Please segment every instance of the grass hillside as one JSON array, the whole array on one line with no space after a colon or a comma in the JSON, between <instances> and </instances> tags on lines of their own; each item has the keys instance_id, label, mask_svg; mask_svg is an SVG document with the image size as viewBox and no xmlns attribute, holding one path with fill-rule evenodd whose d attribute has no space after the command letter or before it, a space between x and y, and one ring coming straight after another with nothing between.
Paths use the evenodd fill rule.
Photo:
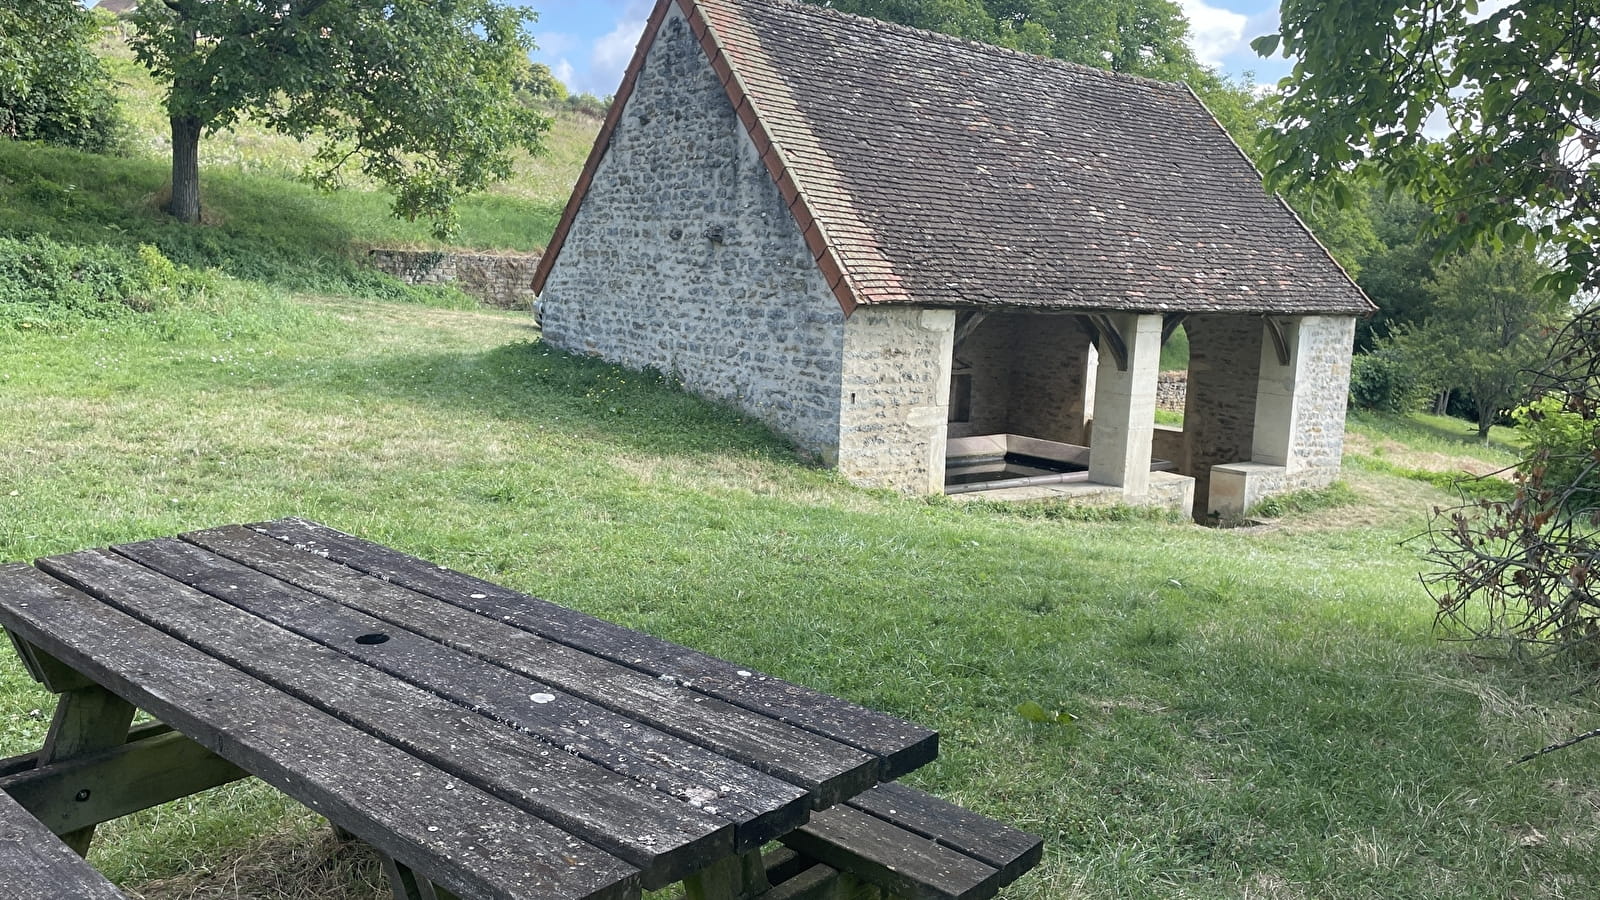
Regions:
<instances>
[{"instance_id":1,"label":"grass hillside","mask_svg":"<svg viewBox=\"0 0 1600 900\"><path fill-rule=\"evenodd\" d=\"M1513 451L1473 445L1465 425L1423 418L1355 420L1343 484L1283 501L1272 524L1224 531L1132 512L954 502L858 490L807 464L768 431L658 380L547 349L527 316L476 309L363 272L352 261L362 245L427 240L386 217L383 197L359 190L324 197L293 180L303 149L244 128L207 143L210 226L178 228L154 211L163 171L156 143L132 158L106 158L0 142L0 561L23 558L296 514L939 729L942 756L908 780L1046 837L1045 863L1006 893L1008 900L1080 898L1450 898L1581 898L1600 880L1599 741L1511 767L1510 758L1600 723L1600 706L1587 691L1436 641L1416 536L1455 472L1499 469ZM135 896L151 900L206 898L377 900L385 891L372 857L333 843L321 819L253 781L216 790L103 827L90 859ZM569 144L466 212L466 240L478 246L535 246L544 239L594 125L568 121ZM36 749L47 727L52 700L0 651L0 757ZM134 115L150 116L154 88L120 60Z\"/></svg>"},{"instance_id":2,"label":"grass hillside","mask_svg":"<svg viewBox=\"0 0 1600 900\"><path fill-rule=\"evenodd\" d=\"M133 59L122 38L113 32L102 43L102 51L120 87L123 113L130 125L129 156L108 157L0 140L0 236L43 235L68 246L101 245L132 250L147 243L177 264L301 290L338 290L380 296L406 293L394 280L366 271L359 261L371 245L438 247L425 225L395 219L390 213L390 198L357 175L343 190L321 193L299 178L314 148L246 123L201 141L205 228L184 228L158 211L167 187L170 145L159 87ZM461 228L452 245L479 249L532 250L544 247L598 130L597 121L570 112L556 115L543 155L519 158L514 178L460 204Z\"/></svg>"},{"instance_id":3,"label":"grass hillside","mask_svg":"<svg viewBox=\"0 0 1600 900\"><path fill-rule=\"evenodd\" d=\"M566 111L555 113L544 153L538 157L520 156L512 179L489 188L487 197L473 200L474 222L464 224L459 242L469 247L501 249L532 249L544 246L599 130L599 120ZM219 176L264 175L294 181L311 161L315 146L244 122L230 129L206 137L201 144L202 164L210 174ZM131 26L120 24L100 44L100 54L120 87L123 114L130 124L132 152L145 158L166 159L171 147L169 127L162 104L164 90L134 58L125 40ZM375 225L373 212L387 214L387 199L375 190L378 186L356 174L348 183L352 191L339 196L364 229ZM389 226L376 230L374 240L429 243L426 229Z\"/></svg>"}]
</instances>

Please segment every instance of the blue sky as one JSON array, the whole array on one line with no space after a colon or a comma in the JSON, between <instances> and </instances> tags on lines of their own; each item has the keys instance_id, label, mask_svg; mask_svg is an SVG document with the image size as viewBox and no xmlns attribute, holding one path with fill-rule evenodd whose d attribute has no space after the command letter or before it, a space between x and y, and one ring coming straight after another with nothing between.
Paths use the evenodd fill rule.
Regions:
<instances>
[{"instance_id":1,"label":"blue sky","mask_svg":"<svg viewBox=\"0 0 1600 900\"><path fill-rule=\"evenodd\" d=\"M653 4L652 0L533 0L527 4L540 14L533 30L540 49L534 53L534 60L547 64L572 90L604 96L615 92ZM1287 72L1287 63L1280 59L1262 60L1247 45L1252 38L1276 30L1278 9L1276 0L1177 0L1191 22L1192 42L1199 58L1236 77L1254 71L1258 82L1272 83Z\"/></svg>"}]
</instances>

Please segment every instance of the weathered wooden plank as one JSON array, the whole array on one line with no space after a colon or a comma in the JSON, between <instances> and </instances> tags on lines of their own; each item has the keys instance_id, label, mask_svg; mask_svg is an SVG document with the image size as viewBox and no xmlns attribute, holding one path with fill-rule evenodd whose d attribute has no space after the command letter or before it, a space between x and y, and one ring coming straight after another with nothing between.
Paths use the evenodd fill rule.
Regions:
<instances>
[{"instance_id":1,"label":"weathered wooden plank","mask_svg":"<svg viewBox=\"0 0 1600 900\"><path fill-rule=\"evenodd\" d=\"M896 783L882 784L850 800L849 805L919 834L997 868L1003 885L1008 884L1038 864L1042 856L1042 839L914 788Z\"/></svg>"},{"instance_id":2,"label":"weathered wooden plank","mask_svg":"<svg viewBox=\"0 0 1600 900\"><path fill-rule=\"evenodd\" d=\"M789 879L777 884L770 890L760 896L757 900L850 900L845 896L840 883L840 872L827 866L819 864L805 869Z\"/></svg>"},{"instance_id":3,"label":"weathered wooden plank","mask_svg":"<svg viewBox=\"0 0 1600 900\"><path fill-rule=\"evenodd\" d=\"M168 539L116 547L115 551L213 596L480 713L528 731L609 770L638 779L736 823L738 844L758 845L804 821L809 803L806 791L554 688L297 588L184 542Z\"/></svg>"},{"instance_id":4,"label":"weathered wooden plank","mask_svg":"<svg viewBox=\"0 0 1600 900\"><path fill-rule=\"evenodd\" d=\"M893 896L913 900L984 900L995 895L1002 885L998 869L847 805L816 813L808 824L781 839L783 843L801 854L879 886Z\"/></svg>"},{"instance_id":5,"label":"weathered wooden plank","mask_svg":"<svg viewBox=\"0 0 1600 900\"><path fill-rule=\"evenodd\" d=\"M0 791L7 793L56 834L66 834L243 778L249 774L180 734L169 732L142 740L125 743L96 754L34 768L0 779Z\"/></svg>"},{"instance_id":6,"label":"weathered wooden plank","mask_svg":"<svg viewBox=\"0 0 1600 900\"><path fill-rule=\"evenodd\" d=\"M51 574L156 627L358 727L406 749L453 776L511 802L641 868L647 887L671 884L733 850L733 824L570 755L551 744L484 717L166 577L127 558L103 551L91 551L40 561Z\"/></svg>"},{"instance_id":7,"label":"weathered wooden plank","mask_svg":"<svg viewBox=\"0 0 1600 900\"><path fill-rule=\"evenodd\" d=\"M4 792L0 792L0 900L38 900L57 897L75 900L125 900L124 895Z\"/></svg>"},{"instance_id":8,"label":"weathered wooden plank","mask_svg":"<svg viewBox=\"0 0 1600 900\"><path fill-rule=\"evenodd\" d=\"M832 805L873 785L880 768L875 757L855 748L638 671L362 573L239 525L184 534L183 539L278 579L529 676L810 790L818 808Z\"/></svg>"},{"instance_id":9,"label":"weathered wooden plank","mask_svg":"<svg viewBox=\"0 0 1600 900\"><path fill-rule=\"evenodd\" d=\"M669 677L698 691L781 720L879 756L885 761L878 780L887 781L919 767L937 757L937 733L918 726L780 679L747 670L707 654L638 633L624 627L436 565L304 519L287 518L248 527L379 578L466 608L550 639L660 677Z\"/></svg>"},{"instance_id":10,"label":"weathered wooden plank","mask_svg":"<svg viewBox=\"0 0 1600 900\"><path fill-rule=\"evenodd\" d=\"M461 895L477 898L634 900L640 896L637 869L357 729L53 579L30 566L0 566L0 624L155 715L237 765L257 775L435 882Z\"/></svg>"}]
</instances>

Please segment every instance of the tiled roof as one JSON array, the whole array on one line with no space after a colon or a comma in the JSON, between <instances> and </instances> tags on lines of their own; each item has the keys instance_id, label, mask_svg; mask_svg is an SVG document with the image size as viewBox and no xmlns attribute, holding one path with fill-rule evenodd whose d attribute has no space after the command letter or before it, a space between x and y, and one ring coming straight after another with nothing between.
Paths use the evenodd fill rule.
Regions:
<instances>
[{"instance_id":1,"label":"tiled roof","mask_svg":"<svg viewBox=\"0 0 1600 900\"><path fill-rule=\"evenodd\" d=\"M957 307L1367 315L1374 307L1288 208L1265 191L1251 163L1186 87L1092 69L783 0L662 0L618 99L620 105L667 4L682 5L843 306L894 303ZM562 226L544 262L551 266L566 230ZM574 215L582 197L574 196L566 217Z\"/></svg>"}]
</instances>

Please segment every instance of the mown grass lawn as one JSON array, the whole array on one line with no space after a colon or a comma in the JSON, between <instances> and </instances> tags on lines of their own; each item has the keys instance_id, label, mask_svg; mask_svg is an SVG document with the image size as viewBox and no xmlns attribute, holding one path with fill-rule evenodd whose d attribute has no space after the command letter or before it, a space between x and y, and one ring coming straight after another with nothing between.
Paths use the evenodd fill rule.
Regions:
<instances>
[{"instance_id":1,"label":"mown grass lawn","mask_svg":"<svg viewBox=\"0 0 1600 900\"><path fill-rule=\"evenodd\" d=\"M1345 505L1292 515L1274 528L1222 531L1134 515L1081 518L1059 508L1000 509L861 492L802 462L769 433L648 378L547 351L524 316L284 294L260 288L244 303L192 317L166 312L142 325L48 333L0 329L0 558L10 560L296 513L940 729L943 754L912 781L1047 837L1046 862L1007 897L1516 898L1590 896L1600 872L1590 848L1600 830L1596 753L1584 745L1521 767L1507 760L1600 720L1591 699L1434 641L1415 547L1402 546L1440 490L1378 471L1352 470ZM369 860L331 847L316 819L256 785L221 790L106 827L92 858L119 883L148 897L376 897L382 887ZM6 653L0 663L0 756L32 749L43 735L51 703ZM1025 701L1078 717L1073 724L1033 724L1015 711Z\"/></svg>"}]
</instances>

